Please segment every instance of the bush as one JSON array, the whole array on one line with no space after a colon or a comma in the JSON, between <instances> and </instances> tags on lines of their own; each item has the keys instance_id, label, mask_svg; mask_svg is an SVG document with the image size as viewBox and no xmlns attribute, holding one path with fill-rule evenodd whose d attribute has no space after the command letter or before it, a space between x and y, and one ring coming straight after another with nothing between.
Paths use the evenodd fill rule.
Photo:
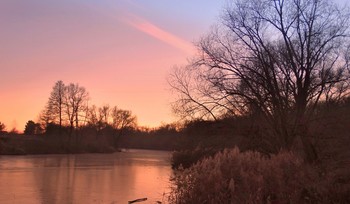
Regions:
<instances>
[{"instance_id":1,"label":"bush","mask_svg":"<svg viewBox=\"0 0 350 204\"><path fill-rule=\"evenodd\" d=\"M176 151L172 154L171 163L173 169L177 169L181 167L184 168L188 168L196 163L201 160L215 155L219 150L218 149L210 148L201 148L197 147L196 149L192 150L184 150Z\"/></svg>"},{"instance_id":2,"label":"bush","mask_svg":"<svg viewBox=\"0 0 350 204\"><path fill-rule=\"evenodd\" d=\"M178 171L172 179L174 185L169 198L170 203L269 203L315 203L319 202L319 195L316 190L317 173L306 165L303 161L292 153L282 152L269 158L257 152L249 152L241 153L237 147L231 150L225 150L211 158L204 159L188 169Z\"/></svg>"}]
</instances>

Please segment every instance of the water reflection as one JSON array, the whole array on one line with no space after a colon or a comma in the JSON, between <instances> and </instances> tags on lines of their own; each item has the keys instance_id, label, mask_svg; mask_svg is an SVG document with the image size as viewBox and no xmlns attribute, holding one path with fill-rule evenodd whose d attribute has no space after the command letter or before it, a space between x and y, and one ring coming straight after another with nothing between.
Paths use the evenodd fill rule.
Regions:
<instances>
[{"instance_id":1,"label":"water reflection","mask_svg":"<svg viewBox=\"0 0 350 204\"><path fill-rule=\"evenodd\" d=\"M125 203L129 200L145 197L148 198L149 203L154 203L158 200L162 201L163 193L168 192L169 182L169 177L171 173L169 162L170 154L167 152L140 150L131 150L124 153L104 154L62 155L20 156L13 157L9 156L0 156L0 203L99 203Z\"/></svg>"}]
</instances>

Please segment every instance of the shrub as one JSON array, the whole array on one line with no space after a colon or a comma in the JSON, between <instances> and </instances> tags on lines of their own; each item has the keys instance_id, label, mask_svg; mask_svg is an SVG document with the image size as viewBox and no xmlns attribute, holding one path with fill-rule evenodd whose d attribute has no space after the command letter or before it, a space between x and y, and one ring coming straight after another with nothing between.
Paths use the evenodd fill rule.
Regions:
<instances>
[{"instance_id":1,"label":"shrub","mask_svg":"<svg viewBox=\"0 0 350 204\"><path fill-rule=\"evenodd\" d=\"M171 163L173 169L178 169L180 166L184 168L188 168L199 161L200 160L210 157L215 155L219 150L212 148L197 148L193 150L184 150L176 151L172 154Z\"/></svg>"},{"instance_id":2,"label":"shrub","mask_svg":"<svg viewBox=\"0 0 350 204\"><path fill-rule=\"evenodd\" d=\"M172 179L174 185L169 198L170 203L269 203L311 203L318 202L319 197L315 188L314 182L317 178L315 171L310 168L299 158L293 154L288 152L282 152L269 158L257 152L249 152L241 153L237 147L231 150L225 150L211 158L206 158L189 168L184 170L179 170Z\"/></svg>"}]
</instances>

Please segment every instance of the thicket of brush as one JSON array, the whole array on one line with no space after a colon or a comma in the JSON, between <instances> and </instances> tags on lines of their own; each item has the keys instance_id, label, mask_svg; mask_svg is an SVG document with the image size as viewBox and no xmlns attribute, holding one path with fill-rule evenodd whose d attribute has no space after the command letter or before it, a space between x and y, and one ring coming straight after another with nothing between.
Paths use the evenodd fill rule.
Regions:
<instances>
[{"instance_id":1,"label":"thicket of brush","mask_svg":"<svg viewBox=\"0 0 350 204\"><path fill-rule=\"evenodd\" d=\"M251 151L244 152L240 152L238 148L229 150L225 150L212 157L204 159L187 169L179 169L173 178L173 188L169 199L171 203L232 203L349 203L349 190L344 186L340 186L332 181L329 175L324 172L321 168L316 168L305 163L302 159L290 152L281 152L276 155L268 157L260 153Z\"/></svg>"},{"instance_id":2,"label":"thicket of brush","mask_svg":"<svg viewBox=\"0 0 350 204\"><path fill-rule=\"evenodd\" d=\"M249 117L229 118L214 122L202 121L192 122L184 128L179 147L174 153L172 159L172 165L174 169L179 169L173 180L174 186L171 196L172 203L350 203L350 151L349 147L350 141L350 97L341 103L331 104L320 104L309 126L309 136L317 153L318 159L312 163L305 163L302 153L299 148L293 148L285 152L273 152L268 145L269 137L267 130L259 127L259 121ZM240 150L234 149L236 145ZM298 139L295 146L298 147Z\"/></svg>"}]
</instances>

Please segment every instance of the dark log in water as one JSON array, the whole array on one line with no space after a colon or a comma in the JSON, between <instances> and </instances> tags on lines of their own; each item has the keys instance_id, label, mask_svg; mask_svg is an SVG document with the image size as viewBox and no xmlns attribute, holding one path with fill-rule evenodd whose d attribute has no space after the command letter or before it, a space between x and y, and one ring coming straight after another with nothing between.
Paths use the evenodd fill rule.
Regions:
<instances>
[{"instance_id":1,"label":"dark log in water","mask_svg":"<svg viewBox=\"0 0 350 204\"><path fill-rule=\"evenodd\" d=\"M142 202L147 200L147 198L139 198L141 199L131 200L133 201L128 201L128 204L137 203L138 202Z\"/></svg>"}]
</instances>

